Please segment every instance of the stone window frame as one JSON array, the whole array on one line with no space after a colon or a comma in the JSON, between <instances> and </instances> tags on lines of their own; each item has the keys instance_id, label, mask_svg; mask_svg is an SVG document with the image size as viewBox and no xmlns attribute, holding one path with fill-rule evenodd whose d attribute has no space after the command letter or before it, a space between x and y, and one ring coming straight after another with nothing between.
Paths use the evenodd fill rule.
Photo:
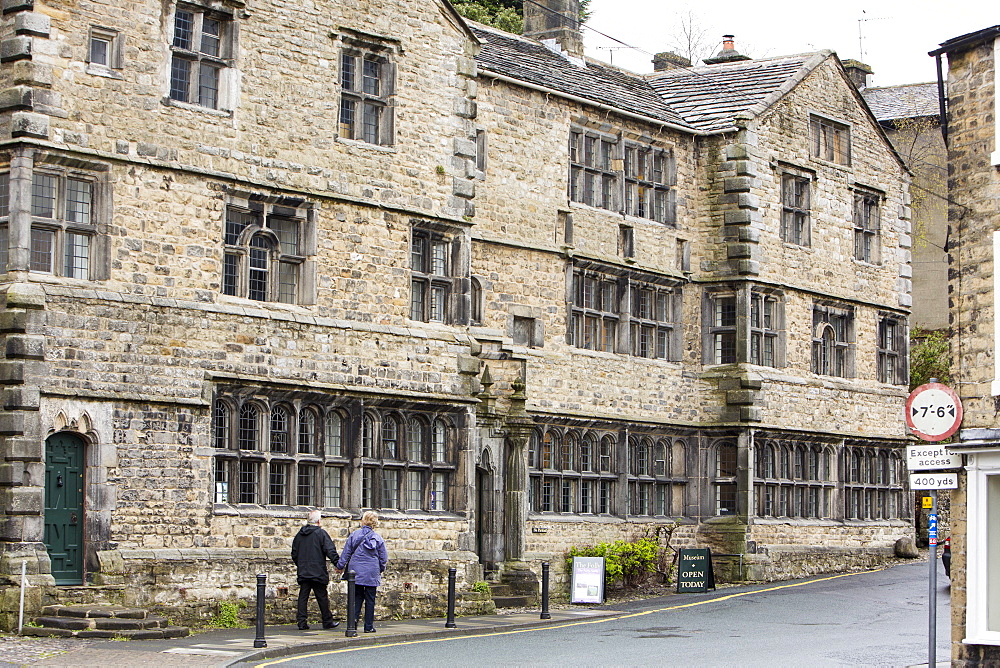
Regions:
<instances>
[{"instance_id":1,"label":"stone window frame","mask_svg":"<svg viewBox=\"0 0 1000 668\"><path fill-rule=\"evenodd\" d=\"M454 503L449 496L450 484L457 472L456 422L450 413L416 411L382 407L366 408L362 418L362 443L359 466L362 482L359 508L410 512L417 511L436 512L449 510ZM411 507L415 498L419 501L420 507ZM418 479L420 489L414 488ZM423 453L421 458L414 457L418 453Z\"/></svg>"},{"instance_id":2,"label":"stone window frame","mask_svg":"<svg viewBox=\"0 0 1000 668\"><path fill-rule=\"evenodd\" d=\"M806 170L796 169L783 165L780 172L781 204L780 237L783 242L802 247L811 247L811 212L812 190L815 174Z\"/></svg>"},{"instance_id":3,"label":"stone window frame","mask_svg":"<svg viewBox=\"0 0 1000 668\"><path fill-rule=\"evenodd\" d=\"M418 322L436 322L446 324L465 324L468 320L470 284L468 269L469 241L466 233L454 227L422 220L418 220L411 223L408 245L410 292L408 316L410 320Z\"/></svg>"},{"instance_id":4,"label":"stone window frame","mask_svg":"<svg viewBox=\"0 0 1000 668\"><path fill-rule=\"evenodd\" d=\"M749 331L750 339L747 355L748 364L780 368L785 366L786 331L785 314L785 302L783 292L753 288L750 293Z\"/></svg>"},{"instance_id":5,"label":"stone window frame","mask_svg":"<svg viewBox=\"0 0 1000 668\"><path fill-rule=\"evenodd\" d=\"M820 519L833 517L832 499L837 486L833 464L836 460L836 454L832 446L806 442L772 438L760 440L755 457L755 467L754 492L757 517Z\"/></svg>"},{"instance_id":6,"label":"stone window frame","mask_svg":"<svg viewBox=\"0 0 1000 668\"><path fill-rule=\"evenodd\" d=\"M164 104L231 115L238 101L238 74L236 70L240 25L237 13L242 4L225 0L186 0L172 4L167 23L167 41L170 57L166 72ZM182 13L190 16L190 35L185 37L183 24L177 20ZM218 34L205 30L206 20L218 23ZM213 86L203 86L203 75L207 72L213 73L211 82ZM187 63L187 82L178 77Z\"/></svg>"},{"instance_id":7,"label":"stone window frame","mask_svg":"<svg viewBox=\"0 0 1000 668\"><path fill-rule=\"evenodd\" d=\"M568 292L567 299L569 310L567 340L570 345L580 349L626 354L636 357L676 362L681 360L682 351L682 284L674 279L625 268L580 261L569 266ZM650 311L641 311L641 301L636 295L651 294ZM644 348L641 344L641 334L648 330L653 332L652 343Z\"/></svg>"},{"instance_id":8,"label":"stone window frame","mask_svg":"<svg viewBox=\"0 0 1000 668\"><path fill-rule=\"evenodd\" d=\"M713 445L712 450L712 483L715 491L714 500L714 513L718 516L729 516L738 514L737 476L739 469L738 447L735 440L730 439L723 439Z\"/></svg>"},{"instance_id":9,"label":"stone window frame","mask_svg":"<svg viewBox=\"0 0 1000 668\"><path fill-rule=\"evenodd\" d=\"M622 187L620 183L621 169L621 138L617 135L576 126L570 129L568 149L569 164L568 197L570 201L611 211L621 211Z\"/></svg>"},{"instance_id":10,"label":"stone window frame","mask_svg":"<svg viewBox=\"0 0 1000 668\"><path fill-rule=\"evenodd\" d=\"M909 380L908 359L908 330L906 317L899 314L885 313L879 313L876 333L877 341L877 353L876 357L877 377L879 382L897 385L907 385Z\"/></svg>"},{"instance_id":11,"label":"stone window frame","mask_svg":"<svg viewBox=\"0 0 1000 668\"><path fill-rule=\"evenodd\" d=\"M336 407L324 408L309 401L293 402L255 395L247 396L236 394L216 397L213 403L213 477L212 500L215 505L252 505L272 507L340 507L340 499L334 504L326 503L325 495L329 487L328 479L334 470L339 478L350 460L343 454L329 454L324 451L325 429L316 429L313 434L314 442L309 452L304 452L299 433L301 415L307 411L324 422L332 415L342 415Z\"/></svg>"},{"instance_id":12,"label":"stone window frame","mask_svg":"<svg viewBox=\"0 0 1000 668\"><path fill-rule=\"evenodd\" d=\"M395 59L402 53L397 40L341 27L341 48L338 66L338 82L340 93L340 103L338 109L338 139L374 146L392 147L395 143L396 70ZM366 121L372 111L378 116L373 124ZM365 84L370 81L375 81L377 91ZM377 68L376 76L370 76L372 67Z\"/></svg>"},{"instance_id":13,"label":"stone window frame","mask_svg":"<svg viewBox=\"0 0 1000 668\"><path fill-rule=\"evenodd\" d=\"M121 79L121 74L117 71L123 69L123 44L124 38L119 30L102 26L91 25L89 29L85 62L87 66L86 70L88 74ZM104 47L96 48L100 45Z\"/></svg>"},{"instance_id":14,"label":"stone window frame","mask_svg":"<svg viewBox=\"0 0 1000 668\"><path fill-rule=\"evenodd\" d=\"M476 173L476 178L484 179L488 165L488 134L485 129L477 128L475 131L475 153L474 162Z\"/></svg>"},{"instance_id":15,"label":"stone window frame","mask_svg":"<svg viewBox=\"0 0 1000 668\"><path fill-rule=\"evenodd\" d=\"M68 279L99 281L109 279L111 244L109 233L113 210L110 165L44 151L28 151L16 156L8 154L0 156L0 273L18 270ZM71 183L86 184L89 199L85 212L78 208L85 203L75 198L85 191L68 188ZM51 206L44 206L46 185L39 180L43 177L51 180L52 188ZM12 257L12 246L20 238L24 246L22 255ZM11 205L17 201L23 204L22 209L12 209ZM72 200L78 205L75 213L69 204ZM41 269L40 262L47 260L48 269ZM87 220L74 220L85 213ZM19 197L12 196L15 189L19 190Z\"/></svg>"},{"instance_id":16,"label":"stone window frame","mask_svg":"<svg viewBox=\"0 0 1000 668\"><path fill-rule=\"evenodd\" d=\"M703 315L703 363L709 365L733 364L739 362L738 293L733 287L706 288L703 297L702 311Z\"/></svg>"},{"instance_id":17,"label":"stone window frame","mask_svg":"<svg viewBox=\"0 0 1000 668\"><path fill-rule=\"evenodd\" d=\"M854 193L853 218L854 244L854 259L865 264L874 265L881 265L881 202L884 198L883 194L873 190L855 188Z\"/></svg>"},{"instance_id":18,"label":"stone window frame","mask_svg":"<svg viewBox=\"0 0 1000 668\"><path fill-rule=\"evenodd\" d=\"M679 516L683 512L674 512L683 508L683 496L687 481L684 475L684 466L687 448L685 439L656 433L633 432L629 435L626 508L629 516L648 517L664 517Z\"/></svg>"},{"instance_id":19,"label":"stone window frame","mask_svg":"<svg viewBox=\"0 0 1000 668\"><path fill-rule=\"evenodd\" d=\"M851 140L851 124L814 113L809 116L810 140L810 154L812 158L846 167L851 167L852 140Z\"/></svg>"},{"instance_id":20,"label":"stone window frame","mask_svg":"<svg viewBox=\"0 0 1000 668\"><path fill-rule=\"evenodd\" d=\"M298 198L230 190L227 194L222 223L222 258L219 291L224 296L263 302L308 305L316 304L317 238L316 211L312 204ZM284 236L288 228L272 224L279 221L294 228L296 238L293 244ZM263 286L255 276L266 275ZM265 266L259 265L262 258Z\"/></svg>"},{"instance_id":21,"label":"stone window frame","mask_svg":"<svg viewBox=\"0 0 1000 668\"><path fill-rule=\"evenodd\" d=\"M848 520L886 520L903 519L907 511L905 500L906 480L903 457L897 449L860 444L845 444L840 455L841 476L843 480L843 517Z\"/></svg>"},{"instance_id":22,"label":"stone window frame","mask_svg":"<svg viewBox=\"0 0 1000 668\"><path fill-rule=\"evenodd\" d=\"M676 226L676 170L676 161L673 150L655 145L625 140L623 157L624 207L625 215L650 220L670 226Z\"/></svg>"},{"instance_id":23,"label":"stone window frame","mask_svg":"<svg viewBox=\"0 0 1000 668\"><path fill-rule=\"evenodd\" d=\"M853 307L837 303L815 302L813 306L813 321L811 367L813 373L819 375L849 378L855 377L855 313Z\"/></svg>"},{"instance_id":24,"label":"stone window frame","mask_svg":"<svg viewBox=\"0 0 1000 668\"><path fill-rule=\"evenodd\" d=\"M615 449L617 436L607 431L546 426L533 429L528 446L528 500L530 513L577 515L614 515L614 493L620 477L616 464Z\"/></svg>"}]
</instances>

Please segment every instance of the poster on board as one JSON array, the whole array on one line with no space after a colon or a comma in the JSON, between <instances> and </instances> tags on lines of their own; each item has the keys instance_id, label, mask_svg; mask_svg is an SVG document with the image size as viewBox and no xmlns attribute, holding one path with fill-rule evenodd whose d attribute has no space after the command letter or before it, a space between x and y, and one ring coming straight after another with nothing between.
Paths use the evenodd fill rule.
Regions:
<instances>
[{"instance_id":1,"label":"poster on board","mask_svg":"<svg viewBox=\"0 0 1000 668\"><path fill-rule=\"evenodd\" d=\"M605 571L605 559L601 557L583 557L575 556L572 562L571 603L603 603Z\"/></svg>"}]
</instances>

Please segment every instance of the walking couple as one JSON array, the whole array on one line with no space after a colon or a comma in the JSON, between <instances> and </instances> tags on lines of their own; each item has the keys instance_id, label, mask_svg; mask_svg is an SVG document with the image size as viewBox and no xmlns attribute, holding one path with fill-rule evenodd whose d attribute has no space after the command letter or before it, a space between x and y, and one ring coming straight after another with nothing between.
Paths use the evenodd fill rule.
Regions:
<instances>
[{"instance_id":1,"label":"walking couple","mask_svg":"<svg viewBox=\"0 0 1000 668\"><path fill-rule=\"evenodd\" d=\"M291 556L296 567L299 590L297 613L298 629L308 630L307 613L310 592L314 593L320 611L323 629L334 629L340 624L332 618L328 592L329 576L326 560L331 560L338 574L349 568L355 572L355 602L354 619L358 618L364 602L364 632L375 632L374 621L374 609L376 589L381 583L381 573L385 570L387 562L387 552L384 541L375 530L379 524L378 514L370 510L363 514L360 527L348 537L342 554L338 554L336 547L329 535L320 525L322 516L318 509L309 513L306 525L302 527L293 540Z\"/></svg>"}]
</instances>

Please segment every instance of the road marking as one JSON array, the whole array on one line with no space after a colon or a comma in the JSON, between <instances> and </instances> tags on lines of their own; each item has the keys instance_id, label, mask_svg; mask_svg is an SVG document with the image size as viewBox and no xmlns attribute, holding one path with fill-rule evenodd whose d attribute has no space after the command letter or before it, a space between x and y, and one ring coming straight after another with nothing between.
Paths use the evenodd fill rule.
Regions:
<instances>
[{"instance_id":1,"label":"road marking","mask_svg":"<svg viewBox=\"0 0 1000 668\"><path fill-rule=\"evenodd\" d=\"M840 574L796 583L737 593L690 603L632 613L579 621L523 629L437 638L344 648L294 656L270 662L253 664L258 668L276 665L292 661L342 653L353 652L426 643L440 642L509 635L566 628L581 625L602 623L638 617L656 613L694 607L733 599L750 595L803 586L846 577L875 573L885 569Z\"/></svg>"}]
</instances>

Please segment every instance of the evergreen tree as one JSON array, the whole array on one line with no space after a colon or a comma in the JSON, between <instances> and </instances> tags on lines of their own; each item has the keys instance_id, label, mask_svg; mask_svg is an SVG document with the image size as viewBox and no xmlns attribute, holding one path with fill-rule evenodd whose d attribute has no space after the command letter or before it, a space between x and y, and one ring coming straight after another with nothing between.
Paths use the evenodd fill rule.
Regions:
<instances>
[{"instance_id":1,"label":"evergreen tree","mask_svg":"<svg viewBox=\"0 0 1000 668\"><path fill-rule=\"evenodd\" d=\"M525 0L452 0L453 5L459 14L472 20L489 25L508 32L520 35L523 31L523 4ZM591 0L580 0L580 23L586 22L590 15L588 8Z\"/></svg>"}]
</instances>

